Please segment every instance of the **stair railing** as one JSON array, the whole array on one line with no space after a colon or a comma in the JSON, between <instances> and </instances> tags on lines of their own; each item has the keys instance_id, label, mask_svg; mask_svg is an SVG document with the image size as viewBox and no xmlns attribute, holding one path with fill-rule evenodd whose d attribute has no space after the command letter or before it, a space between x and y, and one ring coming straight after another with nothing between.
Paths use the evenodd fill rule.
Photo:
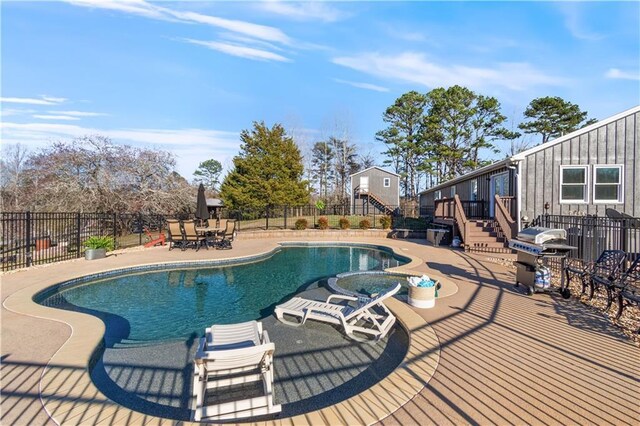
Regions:
<instances>
[{"instance_id":1,"label":"stair railing","mask_svg":"<svg viewBox=\"0 0 640 426\"><path fill-rule=\"evenodd\" d=\"M515 221L511 216L505 204L499 195L495 195L495 211L494 218L501 230L504 236L507 240L511 240L515 236L517 232L517 225Z\"/></svg>"},{"instance_id":2,"label":"stair railing","mask_svg":"<svg viewBox=\"0 0 640 426\"><path fill-rule=\"evenodd\" d=\"M470 245L469 236L470 230L469 221L466 216L459 196L456 193L454 196L454 202L455 208L454 215L455 221L462 236L464 244L468 247Z\"/></svg>"}]
</instances>

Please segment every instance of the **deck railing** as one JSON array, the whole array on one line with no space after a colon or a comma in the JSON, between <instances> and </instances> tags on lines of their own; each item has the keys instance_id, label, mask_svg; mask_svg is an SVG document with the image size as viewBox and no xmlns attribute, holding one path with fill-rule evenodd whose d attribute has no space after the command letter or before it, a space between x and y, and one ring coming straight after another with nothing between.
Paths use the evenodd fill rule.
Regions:
<instances>
[{"instance_id":1,"label":"deck railing","mask_svg":"<svg viewBox=\"0 0 640 426\"><path fill-rule=\"evenodd\" d=\"M511 203L513 197L508 198L497 195L495 197L495 209L494 218L498 225L504 237L508 240L512 239L517 234L517 224L510 213L510 206L515 203ZM508 200L508 204L504 202Z\"/></svg>"}]
</instances>

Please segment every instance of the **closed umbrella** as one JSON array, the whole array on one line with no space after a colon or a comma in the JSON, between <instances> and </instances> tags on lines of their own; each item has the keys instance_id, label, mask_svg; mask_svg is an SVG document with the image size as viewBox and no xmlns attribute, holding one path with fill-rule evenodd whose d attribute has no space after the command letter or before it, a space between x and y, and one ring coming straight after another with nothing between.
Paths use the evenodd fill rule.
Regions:
<instances>
[{"instance_id":1,"label":"closed umbrella","mask_svg":"<svg viewBox=\"0 0 640 426\"><path fill-rule=\"evenodd\" d=\"M197 203L195 217L203 221L209 218L209 213L206 201L204 185L201 183L198 188Z\"/></svg>"}]
</instances>

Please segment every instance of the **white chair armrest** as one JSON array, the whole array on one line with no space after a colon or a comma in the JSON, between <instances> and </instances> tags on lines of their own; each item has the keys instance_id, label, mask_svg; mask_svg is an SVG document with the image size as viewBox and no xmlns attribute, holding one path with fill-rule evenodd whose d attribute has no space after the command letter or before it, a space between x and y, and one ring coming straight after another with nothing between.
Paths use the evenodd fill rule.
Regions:
<instances>
[{"instance_id":1,"label":"white chair armrest","mask_svg":"<svg viewBox=\"0 0 640 426\"><path fill-rule=\"evenodd\" d=\"M326 300L327 303L329 303L334 299L339 299L353 301L357 301L358 299L358 297L335 294L332 294L334 295L330 295Z\"/></svg>"}]
</instances>

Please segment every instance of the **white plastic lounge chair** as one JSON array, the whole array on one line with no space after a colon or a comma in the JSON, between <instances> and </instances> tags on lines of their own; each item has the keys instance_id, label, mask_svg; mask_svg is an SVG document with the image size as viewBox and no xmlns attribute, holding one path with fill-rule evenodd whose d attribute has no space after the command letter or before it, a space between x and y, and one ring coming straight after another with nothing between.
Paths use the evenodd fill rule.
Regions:
<instances>
[{"instance_id":1,"label":"white plastic lounge chair","mask_svg":"<svg viewBox=\"0 0 640 426\"><path fill-rule=\"evenodd\" d=\"M200 339L194 365L193 393L194 399L194 410L193 421L235 419L279 413L282 405L273 405L273 354L276 347L269 340L268 333L262 330L262 324L253 320L245 323L226 325L215 325L207 329L205 337ZM207 391L222 388L229 390L234 386L263 380L264 396L250 398L207 405Z\"/></svg>"},{"instance_id":2,"label":"white plastic lounge chair","mask_svg":"<svg viewBox=\"0 0 640 426\"><path fill-rule=\"evenodd\" d=\"M296 326L304 324L307 319L311 319L343 326L346 335L355 340L360 341L372 340L355 335L355 333L363 334L372 337L376 341L385 337L395 322L396 318L382 302L397 293L401 287L399 283L395 286L373 298L338 295L330 295L325 302L317 301L296 297L275 308L275 315L282 322ZM350 302L356 302L355 306L348 304L331 303L334 299ZM301 323L286 319L284 315L288 315L300 318Z\"/></svg>"}]
</instances>

